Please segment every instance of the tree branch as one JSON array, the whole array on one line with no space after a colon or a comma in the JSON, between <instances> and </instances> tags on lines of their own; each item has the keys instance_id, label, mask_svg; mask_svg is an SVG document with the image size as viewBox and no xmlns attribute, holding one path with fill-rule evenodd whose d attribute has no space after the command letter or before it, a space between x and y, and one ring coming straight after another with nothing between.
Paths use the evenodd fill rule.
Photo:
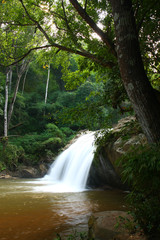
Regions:
<instances>
[{"instance_id":1,"label":"tree branch","mask_svg":"<svg viewBox=\"0 0 160 240\"><path fill-rule=\"evenodd\" d=\"M31 53L32 51L41 49L46 48L53 47L58 48L58 51L60 51L60 50L75 54L85 57L92 60L97 63L104 67L112 68L116 65L112 62L104 62L106 61L102 58L98 57L97 56L87 52L83 52L76 50L65 47L55 43L50 44L52 45L46 45L38 47L31 48L31 49L17 60L13 62L14 63L8 65L4 65L0 64L0 66L7 67L14 65L20 62L21 61Z\"/></svg>"},{"instance_id":2,"label":"tree branch","mask_svg":"<svg viewBox=\"0 0 160 240\"><path fill-rule=\"evenodd\" d=\"M50 38L46 32L41 26L38 21L37 21L33 18L31 17L25 6L23 2L23 0L18 0L21 2L22 6L24 9L29 19L36 24L38 29L42 32L45 37L50 44L52 43L52 39Z\"/></svg>"},{"instance_id":3,"label":"tree branch","mask_svg":"<svg viewBox=\"0 0 160 240\"><path fill-rule=\"evenodd\" d=\"M54 47L67 52L76 54L90 59L104 67L112 68L112 67L116 65L112 62L106 62L103 58L97 57L97 56L82 50L82 51L77 50L73 49L57 44L53 42L52 38L50 38L46 32L39 23L38 21L37 21L30 15L23 2L23 0L18 0L21 2L23 9L24 7L25 12L30 20L33 22L42 33L49 43L48 45L37 47L32 48L26 53L20 57L15 61L11 64L7 65L6 67L17 64L30 54L32 51L36 50L50 47ZM113 51L113 49L111 49L110 45L107 41L106 37L107 37L105 33L100 29L97 26L94 22L81 7L76 0L75 1L85 13L85 18L87 19L87 23L89 22L94 30L98 33L99 31L99 34L104 40L110 49ZM72 2L72 1L74 2L73 0L69 0ZM0 64L1 66L5 66L1 64Z\"/></svg>"},{"instance_id":4,"label":"tree branch","mask_svg":"<svg viewBox=\"0 0 160 240\"><path fill-rule=\"evenodd\" d=\"M7 24L11 26L35 26L35 24L31 24L27 23L29 24L25 24L18 22L17 23L11 22L6 22L0 21L0 24Z\"/></svg>"},{"instance_id":5,"label":"tree branch","mask_svg":"<svg viewBox=\"0 0 160 240\"><path fill-rule=\"evenodd\" d=\"M64 21L65 21L68 32L70 35L73 41L73 42L75 45L76 46L82 51L84 51L84 48L83 50L79 44L78 45L78 41L77 37L73 32L69 24L66 13L64 3L64 1L62 0L62 7L64 15Z\"/></svg>"},{"instance_id":6,"label":"tree branch","mask_svg":"<svg viewBox=\"0 0 160 240\"><path fill-rule=\"evenodd\" d=\"M22 123L19 123L9 128L9 130L11 130L20 126L24 124L24 122L20 122Z\"/></svg>"},{"instance_id":7,"label":"tree branch","mask_svg":"<svg viewBox=\"0 0 160 240\"><path fill-rule=\"evenodd\" d=\"M84 8L86 12L87 4L87 0L85 0L85 8Z\"/></svg>"},{"instance_id":8,"label":"tree branch","mask_svg":"<svg viewBox=\"0 0 160 240\"><path fill-rule=\"evenodd\" d=\"M64 17L54 11L49 9L49 11L51 14L56 16L60 19L65 20Z\"/></svg>"},{"instance_id":9,"label":"tree branch","mask_svg":"<svg viewBox=\"0 0 160 240\"><path fill-rule=\"evenodd\" d=\"M116 51L115 51L113 43L110 41L106 33L103 32L96 24L87 13L80 5L77 0L69 0L70 2L78 13L89 26L93 29L95 33L97 33L102 40L107 46L112 54L115 56L117 56Z\"/></svg>"}]
</instances>

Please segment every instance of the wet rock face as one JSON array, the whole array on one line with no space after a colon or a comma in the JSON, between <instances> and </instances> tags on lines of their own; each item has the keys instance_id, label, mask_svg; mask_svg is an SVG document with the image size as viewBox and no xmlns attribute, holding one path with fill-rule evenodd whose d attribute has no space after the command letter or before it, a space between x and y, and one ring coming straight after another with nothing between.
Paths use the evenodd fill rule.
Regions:
<instances>
[{"instance_id":1,"label":"wet rock face","mask_svg":"<svg viewBox=\"0 0 160 240\"><path fill-rule=\"evenodd\" d=\"M131 147L147 143L146 137L143 133L135 132L134 129L130 129L132 125L130 124L135 122L136 121L135 117L127 117L125 118L120 120L118 123L112 130L113 135L117 133L119 137L117 138L113 141L108 143L100 149L99 153L98 160L95 161L94 160L90 170L90 174L88 180L88 185L92 187L101 187L106 188L104 187L109 185L109 186L126 190L128 187L122 183L121 178L121 166L117 167L116 161L119 158L128 151ZM126 135L128 134L126 127L127 125L128 127L128 131L133 132L133 133L126 137L127 136L124 137L123 129L125 129L126 133ZM121 131L122 133L123 136L121 136Z\"/></svg>"},{"instance_id":2,"label":"wet rock face","mask_svg":"<svg viewBox=\"0 0 160 240\"><path fill-rule=\"evenodd\" d=\"M109 160L106 152L103 148L99 156L99 164L97 165L94 161L91 167L89 176L88 180L87 185L93 187L98 187L106 189L107 188L113 187L115 188L126 189L126 187L122 184L120 176L116 173L115 169L110 160Z\"/></svg>"}]
</instances>

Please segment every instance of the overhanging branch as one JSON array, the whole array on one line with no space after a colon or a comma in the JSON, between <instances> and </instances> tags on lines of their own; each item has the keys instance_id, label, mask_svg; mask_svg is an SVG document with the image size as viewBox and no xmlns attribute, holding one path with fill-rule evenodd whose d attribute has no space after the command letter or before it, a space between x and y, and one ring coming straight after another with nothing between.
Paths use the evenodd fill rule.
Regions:
<instances>
[{"instance_id":1,"label":"overhanging branch","mask_svg":"<svg viewBox=\"0 0 160 240\"><path fill-rule=\"evenodd\" d=\"M112 68L116 65L112 62L106 62L103 58L97 57L97 56L87 52L83 52L76 50L65 47L55 43L51 43L53 44L41 46L32 48L25 53L25 54L18 58L19 59L15 61L11 64L7 65L6 64L5 67L8 67L14 65L18 63L24 59L26 57L33 51L46 48L53 47L58 48L59 52L60 50L75 54L85 57L92 60L97 63L104 67ZM0 64L0 66L4 66L4 65Z\"/></svg>"},{"instance_id":2,"label":"overhanging branch","mask_svg":"<svg viewBox=\"0 0 160 240\"><path fill-rule=\"evenodd\" d=\"M90 53L85 51L81 51L73 49L54 43L52 39L43 28L39 23L39 22L34 19L30 14L24 4L23 0L19 0L27 16L37 27L42 33L47 40L49 44L44 46L36 47L32 48L27 52L11 64L7 65L6 67L17 64L17 63L21 61L31 53L32 51L45 48L52 47L58 48L58 50L66 51L67 52L76 54L87 58L90 59L104 67L112 68L112 67L116 65L114 63L109 61L107 62L102 58ZM94 22L81 7L77 1L70 0L70 2L76 2L80 8L80 9L84 11L84 12L82 15L85 13L86 22L91 25L91 26L99 36L101 36L104 41L108 46L112 52L113 54L113 48L111 48L111 44L109 43L106 35ZM1 64L1 66L5 66L3 65Z\"/></svg>"},{"instance_id":3,"label":"overhanging branch","mask_svg":"<svg viewBox=\"0 0 160 240\"><path fill-rule=\"evenodd\" d=\"M97 25L93 20L81 6L78 2L77 0L69 0L70 2L78 13L83 19L94 31L94 32L98 34L98 35L107 46L112 54L115 56L117 55L115 50L114 47L113 43L110 41L106 33L103 32Z\"/></svg>"}]
</instances>

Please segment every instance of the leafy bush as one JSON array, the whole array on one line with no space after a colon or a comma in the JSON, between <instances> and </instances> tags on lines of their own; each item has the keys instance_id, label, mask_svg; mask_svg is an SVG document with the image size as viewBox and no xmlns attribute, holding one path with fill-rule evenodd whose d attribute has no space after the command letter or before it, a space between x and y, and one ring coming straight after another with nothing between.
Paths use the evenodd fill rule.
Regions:
<instances>
[{"instance_id":1,"label":"leafy bush","mask_svg":"<svg viewBox=\"0 0 160 240\"><path fill-rule=\"evenodd\" d=\"M45 131L52 134L52 136L57 137L64 138L65 136L62 132L55 124L51 123L50 123L46 125L46 129L48 129Z\"/></svg>"},{"instance_id":2,"label":"leafy bush","mask_svg":"<svg viewBox=\"0 0 160 240\"><path fill-rule=\"evenodd\" d=\"M12 144L17 146L18 149L21 145L24 150L25 154L23 159L23 163L26 165L35 165L40 162L40 161L48 158L48 156L50 160L52 157L57 155L59 151L67 142L73 134L72 130L68 128L64 128L60 129L54 124L50 123L46 125L46 130L39 134L35 132L30 134L27 134L22 137L17 138L13 138L10 141Z\"/></svg>"},{"instance_id":3,"label":"leafy bush","mask_svg":"<svg viewBox=\"0 0 160 240\"><path fill-rule=\"evenodd\" d=\"M63 92L60 94L59 95L57 99L57 103L58 103L64 107L68 107L72 106L71 107L75 105L74 102L75 104L75 93L73 92Z\"/></svg>"},{"instance_id":4,"label":"leafy bush","mask_svg":"<svg viewBox=\"0 0 160 240\"><path fill-rule=\"evenodd\" d=\"M61 127L60 130L65 134L68 139L69 137L69 139L73 137L75 132L71 129L68 127Z\"/></svg>"},{"instance_id":5,"label":"leafy bush","mask_svg":"<svg viewBox=\"0 0 160 240\"><path fill-rule=\"evenodd\" d=\"M0 162L0 172L6 169L6 167L4 163L2 162Z\"/></svg>"},{"instance_id":6,"label":"leafy bush","mask_svg":"<svg viewBox=\"0 0 160 240\"><path fill-rule=\"evenodd\" d=\"M44 148L44 150L51 150L52 152L56 151L54 152L58 152L59 149L63 146L63 142L62 142L61 138L55 137L54 139L53 137L46 140L47 141L42 142L41 147L42 148Z\"/></svg>"},{"instance_id":7,"label":"leafy bush","mask_svg":"<svg viewBox=\"0 0 160 240\"><path fill-rule=\"evenodd\" d=\"M160 183L160 145L149 145L145 146L141 146L133 149L131 151L121 158L120 162L123 168L123 178L124 182L128 182L131 188L131 191L128 195L128 200L131 206L131 211L133 216L135 220L140 226L144 231L145 234L151 236L151 239L154 239L154 236L160 236L160 187L159 189Z\"/></svg>"},{"instance_id":8,"label":"leafy bush","mask_svg":"<svg viewBox=\"0 0 160 240\"><path fill-rule=\"evenodd\" d=\"M20 162L23 161L24 155L24 150L21 146L19 147L15 145L9 144L7 145L6 145L5 149L0 151L0 160L1 158L0 171L1 171L7 168L8 169L12 171L16 170L17 167Z\"/></svg>"},{"instance_id":9,"label":"leafy bush","mask_svg":"<svg viewBox=\"0 0 160 240\"><path fill-rule=\"evenodd\" d=\"M57 155L57 154L60 149L64 144L63 138L57 137L55 137L59 135L54 135L51 133L47 131L44 132L38 135L37 133L27 134L20 138L12 140L12 144L13 143L18 146L22 146L25 152L24 164L29 165L33 165L37 164L43 157L43 159L47 157L47 152L50 151L55 155Z\"/></svg>"}]
</instances>

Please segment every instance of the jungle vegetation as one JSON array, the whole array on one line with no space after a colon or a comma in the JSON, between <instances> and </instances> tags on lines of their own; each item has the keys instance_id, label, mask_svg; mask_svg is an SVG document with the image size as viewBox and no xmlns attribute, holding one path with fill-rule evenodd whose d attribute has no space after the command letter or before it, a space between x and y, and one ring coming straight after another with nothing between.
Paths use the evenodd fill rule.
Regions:
<instances>
[{"instance_id":1,"label":"jungle vegetation","mask_svg":"<svg viewBox=\"0 0 160 240\"><path fill-rule=\"evenodd\" d=\"M154 156L154 149L158 146L160 138L160 105L159 101L160 79L159 33L160 29L160 2L156 0L95 0L91 1L85 0L62 0L58 1L50 0L1 0L0 5L0 121L0 137L1 141L0 148L0 170L7 168L13 171L20 164L36 164L43 159L51 158L75 135L77 131L86 129L95 130L112 126L124 114L135 114L150 145L147 158L145 149L137 150L138 156L134 156L127 161L128 165L124 165L125 172L132 181L133 193L131 197L131 203L134 209L138 209L138 213L133 211L141 226L147 234L160 233L159 224L155 226L154 212L159 208L159 199L154 195L160 192L154 179L154 187L151 193L152 198L146 198L149 178L154 175L159 179L159 155ZM141 173L136 171L145 167L145 177L143 183L143 192L140 192L138 179L142 178ZM148 211L156 202L153 212ZM133 202L135 194L137 202ZM142 163L141 167L135 163ZM144 218L145 213L150 214ZM144 212L140 211L144 206ZM143 160L138 162L137 158Z\"/></svg>"}]
</instances>

